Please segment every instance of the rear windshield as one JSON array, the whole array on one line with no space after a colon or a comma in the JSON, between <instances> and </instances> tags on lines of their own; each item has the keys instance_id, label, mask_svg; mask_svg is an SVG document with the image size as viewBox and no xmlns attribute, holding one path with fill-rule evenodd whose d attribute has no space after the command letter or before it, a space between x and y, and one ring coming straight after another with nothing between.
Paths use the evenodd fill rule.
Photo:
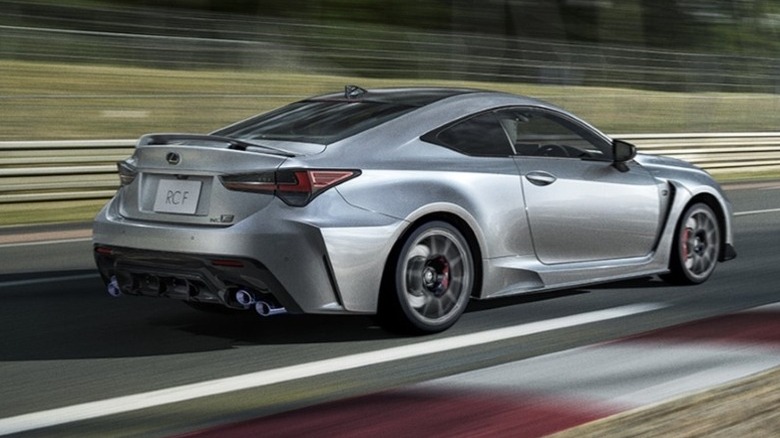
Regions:
<instances>
[{"instance_id":1,"label":"rear windshield","mask_svg":"<svg viewBox=\"0 0 780 438\"><path fill-rule=\"evenodd\" d=\"M271 112L257 116L235 125L223 129L214 133L216 135L227 136L250 141L262 139L323 144L333 143L379 125L415 109L415 106L387 102L367 101L330 101L314 100L294 103Z\"/></svg>"}]
</instances>

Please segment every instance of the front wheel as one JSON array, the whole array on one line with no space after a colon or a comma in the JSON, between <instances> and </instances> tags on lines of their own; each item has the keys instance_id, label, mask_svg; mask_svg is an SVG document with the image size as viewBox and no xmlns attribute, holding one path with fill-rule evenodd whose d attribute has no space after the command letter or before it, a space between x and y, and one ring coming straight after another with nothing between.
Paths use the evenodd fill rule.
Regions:
<instances>
[{"instance_id":1,"label":"front wheel","mask_svg":"<svg viewBox=\"0 0 780 438\"><path fill-rule=\"evenodd\" d=\"M670 273L664 278L676 283L691 284L702 283L710 277L714 270L719 258L721 243L720 225L716 216L710 207L705 204L699 203L690 206L684 213L677 229L673 246L670 267Z\"/></svg>"},{"instance_id":2,"label":"front wheel","mask_svg":"<svg viewBox=\"0 0 780 438\"><path fill-rule=\"evenodd\" d=\"M421 225L409 235L389 263L385 275L380 306L380 318L385 326L393 330L420 334L440 332L452 326L464 311L474 286L474 262L468 243L460 231L448 223L439 221L433 221Z\"/></svg>"}]
</instances>

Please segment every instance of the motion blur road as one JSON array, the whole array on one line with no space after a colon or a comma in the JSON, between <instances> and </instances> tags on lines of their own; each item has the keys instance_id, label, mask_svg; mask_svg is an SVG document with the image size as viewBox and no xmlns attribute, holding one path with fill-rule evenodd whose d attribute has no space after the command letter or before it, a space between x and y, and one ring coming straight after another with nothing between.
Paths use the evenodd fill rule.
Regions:
<instances>
[{"instance_id":1,"label":"motion blur road","mask_svg":"<svg viewBox=\"0 0 780 438\"><path fill-rule=\"evenodd\" d=\"M780 183L731 187L727 192L735 207L737 259L719 265L713 277L702 286L670 287L655 277L566 291L473 303L455 327L440 335L418 338L401 338L381 330L367 317L280 316L263 319L253 314L215 315L199 313L176 301L109 297L89 264L91 247L86 239L73 239L60 243L0 244L0 334L0 434L11 417L104 400L110 401L81 407L78 413L63 410L47 416L54 426L27 431L24 436L86 436L127 435L168 436L287 411L306 406L366 394L625 337L652 330L780 302ZM138 398L114 398L253 373L282 368L291 376L246 389L180 399L105 416L107 406L138 403ZM445 340L457 340L459 336L539 322L569 321L573 322L491 338L486 342L440 347ZM579 321L576 316L613 308L638 310L605 320ZM350 370L332 371L327 364L352 363ZM573 362L564 372L577 374L580 365ZM286 366L316 363L319 370ZM375 351L385 351L376 357L357 355ZM415 354L406 346L423 345Z\"/></svg>"}]
</instances>

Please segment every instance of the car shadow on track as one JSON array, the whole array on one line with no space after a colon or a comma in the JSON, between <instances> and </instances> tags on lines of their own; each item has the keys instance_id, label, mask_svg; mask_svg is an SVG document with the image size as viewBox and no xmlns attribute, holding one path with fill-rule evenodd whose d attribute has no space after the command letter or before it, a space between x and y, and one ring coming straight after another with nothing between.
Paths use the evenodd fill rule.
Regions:
<instances>
[{"instance_id":1,"label":"car shadow on track","mask_svg":"<svg viewBox=\"0 0 780 438\"><path fill-rule=\"evenodd\" d=\"M589 287L589 289L595 290L606 289L636 289L659 288L670 288L675 286L656 276L647 276L633 279L600 284Z\"/></svg>"},{"instance_id":2,"label":"car shadow on track","mask_svg":"<svg viewBox=\"0 0 780 438\"><path fill-rule=\"evenodd\" d=\"M232 340L235 345L273 345L292 344L333 343L390 339L398 336L380 328L371 317L363 316L279 315L264 318L251 311L243 312L233 315L219 315L205 314L195 311L189 311L185 314L159 316L150 321L153 325L184 331L194 335L212 337Z\"/></svg>"},{"instance_id":3,"label":"car shadow on track","mask_svg":"<svg viewBox=\"0 0 780 438\"><path fill-rule=\"evenodd\" d=\"M561 298L571 296L590 293L589 291L581 289L570 289L566 290L561 290L545 292L536 292L519 295L477 301L473 299L469 304L466 311L467 313L484 311L511 306Z\"/></svg>"},{"instance_id":4,"label":"car shadow on track","mask_svg":"<svg viewBox=\"0 0 780 438\"><path fill-rule=\"evenodd\" d=\"M473 300L469 305L466 312L477 312L511 306L556 299L590 293L600 290L627 289L641 289L667 287L673 287L657 277L646 277L648 276L634 279L600 284L584 287L549 291L533 292L512 296L479 301Z\"/></svg>"},{"instance_id":5,"label":"car shadow on track","mask_svg":"<svg viewBox=\"0 0 780 438\"><path fill-rule=\"evenodd\" d=\"M251 311L225 315L200 312L173 300L129 297L111 298L106 295L99 279L69 280L41 285L21 286L3 290L0 294L0 361L55 360L154 356L228 350L243 346L314 344L330 344L400 339L404 336L381 329L370 316L280 315L264 318ZM470 313L583 294L598 289L664 287L664 282L640 279L594 287L530 294L469 303L466 313Z\"/></svg>"},{"instance_id":6,"label":"car shadow on track","mask_svg":"<svg viewBox=\"0 0 780 438\"><path fill-rule=\"evenodd\" d=\"M398 338L398 336L381 329L369 317L281 315L263 318L251 311L228 315L211 314L194 310L175 300L129 297L111 298L103 291L104 287L98 278L46 282L39 284L5 287L0 292L0 361L68 360L73 359L135 357L192 353L233 349L238 346L356 342Z\"/></svg>"}]
</instances>

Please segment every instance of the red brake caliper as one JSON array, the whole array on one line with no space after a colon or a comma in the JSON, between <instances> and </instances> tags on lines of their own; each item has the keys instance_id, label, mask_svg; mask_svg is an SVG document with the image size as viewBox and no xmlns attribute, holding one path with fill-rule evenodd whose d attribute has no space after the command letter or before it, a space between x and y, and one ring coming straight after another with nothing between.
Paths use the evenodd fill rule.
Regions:
<instances>
[{"instance_id":1,"label":"red brake caliper","mask_svg":"<svg viewBox=\"0 0 780 438\"><path fill-rule=\"evenodd\" d=\"M682 255L683 260L687 260L689 251L688 244L691 230L689 228L685 228L683 232L683 236Z\"/></svg>"},{"instance_id":2,"label":"red brake caliper","mask_svg":"<svg viewBox=\"0 0 780 438\"><path fill-rule=\"evenodd\" d=\"M448 289L450 280L450 269L448 264L446 264L442 270L442 278L441 282L442 290L445 291Z\"/></svg>"}]
</instances>

